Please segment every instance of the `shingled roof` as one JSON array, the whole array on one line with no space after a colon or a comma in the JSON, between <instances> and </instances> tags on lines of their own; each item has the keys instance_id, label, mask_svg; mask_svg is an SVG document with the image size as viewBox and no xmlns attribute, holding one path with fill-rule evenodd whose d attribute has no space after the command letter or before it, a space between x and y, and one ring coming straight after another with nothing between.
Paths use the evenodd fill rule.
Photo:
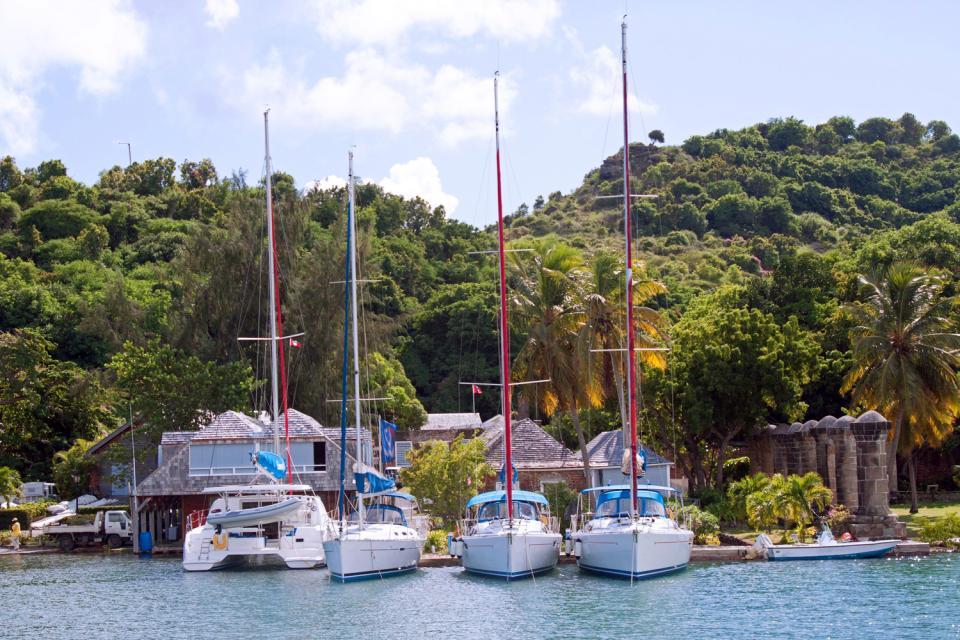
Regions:
<instances>
[{"instance_id":1,"label":"shingled roof","mask_svg":"<svg viewBox=\"0 0 960 640\"><path fill-rule=\"evenodd\" d=\"M623 430L617 429L600 433L588 443L587 448L590 455L591 466L600 467L620 467L623 453ZM673 464L672 462L664 458L641 443L640 449L648 465ZM578 461L582 461L582 454L577 451L576 456Z\"/></svg>"},{"instance_id":2,"label":"shingled roof","mask_svg":"<svg viewBox=\"0 0 960 640\"><path fill-rule=\"evenodd\" d=\"M421 428L426 430L467 429L480 427L482 420L478 413L433 413L427 415L427 421Z\"/></svg>"},{"instance_id":3,"label":"shingled roof","mask_svg":"<svg viewBox=\"0 0 960 640\"><path fill-rule=\"evenodd\" d=\"M513 460L518 469L529 468L552 468L577 467L582 466L576 455L555 439L531 419L527 418L513 421L511 425L513 456ZM503 466L503 423L501 418L498 425L493 419L487 422L493 423L478 436L485 442L485 453L487 462L497 469Z\"/></svg>"}]
</instances>

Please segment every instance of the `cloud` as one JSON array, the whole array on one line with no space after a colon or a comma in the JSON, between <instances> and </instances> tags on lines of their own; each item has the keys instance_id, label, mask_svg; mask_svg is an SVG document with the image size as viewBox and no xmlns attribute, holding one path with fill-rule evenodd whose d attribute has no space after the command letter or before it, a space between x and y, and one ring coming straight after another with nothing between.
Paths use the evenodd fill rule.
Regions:
<instances>
[{"instance_id":1,"label":"cloud","mask_svg":"<svg viewBox=\"0 0 960 640\"><path fill-rule=\"evenodd\" d=\"M204 10L208 17L206 24L208 26L221 31L231 22L239 16L239 6L237 0L205 0L205 5Z\"/></svg>"},{"instance_id":2,"label":"cloud","mask_svg":"<svg viewBox=\"0 0 960 640\"><path fill-rule=\"evenodd\" d=\"M127 0L77 0L65 3L48 0L6 0L0 3L0 40L3 44L3 53L0 57L0 132L7 147L14 153L29 153L35 148L38 135L40 114L34 97L42 88L43 77L49 70L62 67L75 68L79 73L78 87L81 92L99 97L115 92L119 87L120 77L142 58L145 51L148 29Z\"/></svg>"},{"instance_id":3,"label":"cloud","mask_svg":"<svg viewBox=\"0 0 960 640\"><path fill-rule=\"evenodd\" d=\"M428 32L434 37L457 40L482 34L506 42L520 42L539 39L549 34L553 23L561 15L558 0L419 0L415 2L400 2L396 0L313 0L315 22L321 36L333 43L388 46L396 44L412 31Z\"/></svg>"},{"instance_id":4,"label":"cloud","mask_svg":"<svg viewBox=\"0 0 960 640\"><path fill-rule=\"evenodd\" d=\"M390 169L388 175L380 181L380 185L388 192L408 198L421 197L433 206L443 206L448 214L453 214L459 202L458 198L443 191L438 169L429 157L419 157L406 163L393 165Z\"/></svg>"},{"instance_id":5,"label":"cloud","mask_svg":"<svg viewBox=\"0 0 960 640\"><path fill-rule=\"evenodd\" d=\"M330 175L320 179L309 181L305 184L302 191L305 193L315 190L324 190L336 188L344 188L347 184L347 179L334 175Z\"/></svg>"},{"instance_id":6,"label":"cloud","mask_svg":"<svg viewBox=\"0 0 960 640\"><path fill-rule=\"evenodd\" d=\"M622 69L620 57L604 45L591 51L582 53L583 64L572 68L569 73L570 79L577 88L580 96L576 106L577 111L592 115L607 116L621 108L622 100ZM639 112L645 115L654 115L657 111L656 105L638 98L632 90L628 92L628 109L633 112Z\"/></svg>"},{"instance_id":7,"label":"cloud","mask_svg":"<svg viewBox=\"0 0 960 640\"><path fill-rule=\"evenodd\" d=\"M281 122L308 130L339 128L397 133L415 128L432 131L441 143L452 148L465 140L488 137L492 129L493 102L491 78L477 76L451 65L445 65L436 70L370 49L361 49L345 55L343 74L310 80L303 79L309 70L288 68L277 52L273 52L266 62L247 69L238 80L229 76L224 77L222 96L235 108L246 111L270 104ZM508 75L501 80L501 112L507 112L516 92L512 81Z\"/></svg>"}]
</instances>

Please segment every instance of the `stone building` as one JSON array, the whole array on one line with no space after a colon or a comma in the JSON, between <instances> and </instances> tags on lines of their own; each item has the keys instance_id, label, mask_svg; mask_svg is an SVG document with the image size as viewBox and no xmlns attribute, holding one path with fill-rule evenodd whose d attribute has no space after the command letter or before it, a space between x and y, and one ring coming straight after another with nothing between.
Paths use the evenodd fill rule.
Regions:
<instances>
[{"instance_id":1,"label":"stone building","mask_svg":"<svg viewBox=\"0 0 960 640\"><path fill-rule=\"evenodd\" d=\"M840 418L828 416L818 421L767 426L750 443L748 449L754 471L786 474L804 474L811 471L818 473L833 493L833 503L845 505L852 514L851 533L858 538L905 537L905 526L890 512L886 452L890 422L873 410L855 418L847 415Z\"/></svg>"}]
</instances>

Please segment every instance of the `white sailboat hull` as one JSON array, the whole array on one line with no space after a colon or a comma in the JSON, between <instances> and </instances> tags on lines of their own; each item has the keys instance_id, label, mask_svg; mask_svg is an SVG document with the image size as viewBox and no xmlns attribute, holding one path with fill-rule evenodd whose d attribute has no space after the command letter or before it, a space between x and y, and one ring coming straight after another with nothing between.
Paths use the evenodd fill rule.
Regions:
<instances>
[{"instance_id":1,"label":"white sailboat hull","mask_svg":"<svg viewBox=\"0 0 960 640\"><path fill-rule=\"evenodd\" d=\"M499 522L484 527L482 522L473 533L462 537L462 567L471 573L511 580L525 578L554 569L558 563L561 540L560 534L548 531L537 521L515 521L512 528L501 526Z\"/></svg>"},{"instance_id":2,"label":"white sailboat hull","mask_svg":"<svg viewBox=\"0 0 960 640\"><path fill-rule=\"evenodd\" d=\"M574 534L574 542L579 544L578 566L584 571L610 576L631 579L645 579L664 575L683 570L688 565L692 549L693 532L677 527L672 521L661 519L650 522L620 522L614 519L600 526Z\"/></svg>"},{"instance_id":3,"label":"white sailboat hull","mask_svg":"<svg viewBox=\"0 0 960 640\"><path fill-rule=\"evenodd\" d=\"M344 534L324 543L324 550L327 564L333 580L344 582L387 577L413 571L417 568L424 539L413 529L397 524L369 524L362 530L355 526L349 527Z\"/></svg>"},{"instance_id":4,"label":"white sailboat hull","mask_svg":"<svg viewBox=\"0 0 960 640\"><path fill-rule=\"evenodd\" d=\"M193 529L186 534L183 552L183 568L188 571L207 571L230 567L248 561L278 560L291 569L308 569L323 566L324 557L323 541L328 531L326 527L316 526L297 527L291 530L290 535L283 535L276 539L270 539L262 535L257 535L257 529L226 529L218 536L213 526L205 525Z\"/></svg>"}]
</instances>

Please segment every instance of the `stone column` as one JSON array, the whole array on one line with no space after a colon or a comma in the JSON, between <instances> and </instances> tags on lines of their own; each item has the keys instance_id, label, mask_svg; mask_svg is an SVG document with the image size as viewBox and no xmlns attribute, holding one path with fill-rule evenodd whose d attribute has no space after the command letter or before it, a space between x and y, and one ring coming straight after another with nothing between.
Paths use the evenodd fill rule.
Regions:
<instances>
[{"instance_id":1,"label":"stone column","mask_svg":"<svg viewBox=\"0 0 960 640\"><path fill-rule=\"evenodd\" d=\"M849 431L849 427L845 425L837 436L840 441L840 460L838 474L838 480L839 500L853 513L857 513L860 507L859 496L859 486L857 466L857 444L854 435ZM833 440L836 444L837 437Z\"/></svg>"}]
</instances>

